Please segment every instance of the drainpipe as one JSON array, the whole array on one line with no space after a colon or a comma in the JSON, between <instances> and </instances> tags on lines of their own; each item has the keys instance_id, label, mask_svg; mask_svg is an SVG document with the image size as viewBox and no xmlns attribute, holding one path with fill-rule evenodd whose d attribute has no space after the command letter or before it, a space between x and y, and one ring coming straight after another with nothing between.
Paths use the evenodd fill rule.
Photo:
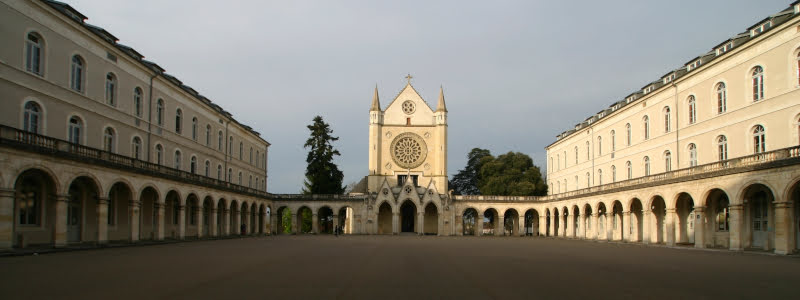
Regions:
<instances>
[{"instance_id":1,"label":"drainpipe","mask_svg":"<svg viewBox=\"0 0 800 300\"><path fill-rule=\"evenodd\" d=\"M675 170L680 169L680 157L679 140L680 120L679 116L680 116L679 110L680 104L679 106L678 91L677 86L674 79L672 82L672 86L674 90L675 110L675 124L676 146L675 150L676 166Z\"/></svg>"},{"instance_id":2,"label":"drainpipe","mask_svg":"<svg viewBox=\"0 0 800 300\"><path fill-rule=\"evenodd\" d=\"M147 142L147 161L151 163L151 148L152 126L152 110L153 88L153 84L154 78L160 74L156 71L153 76L150 77L149 88L148 97L149 95L148 104L148 119Z\"/></svg>"}]
</instances>

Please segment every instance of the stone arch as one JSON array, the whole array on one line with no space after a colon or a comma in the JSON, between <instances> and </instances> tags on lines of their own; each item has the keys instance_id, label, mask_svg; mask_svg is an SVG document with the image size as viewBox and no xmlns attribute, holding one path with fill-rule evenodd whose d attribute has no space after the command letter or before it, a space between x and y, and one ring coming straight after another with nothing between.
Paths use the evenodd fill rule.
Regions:
<instances>
[{"instance_id":1,"label":"stone arch","mask_svg":"<svg viewBox=\"0 0 800 300\"><path fill-rule=\"evenodd\" d=\"M478 229L478 210L473 207L466 207L460 214L462 222L462 235L477 235L481 232Z\"/></svg>"},{"instance_id":2,"label":"stone arch","mask_svg":"<svg viewBox=\"0 0 800 300\"><path fill-rule=\"evenodd\" d=\"M376 231L377 234L391 234L395 233L394 228L394 215L395 217L394 209L391 204L387 201L382 201L378 206L377 214Z\"/></svg>"},{"instance_id":3,"label":"stone arch","mask_svg":"<svg viewBox=\"0 0 800 300\"><path fill-rule=\"evenodd\" d=\"M753 183L745 186L740 196L741 203L743 203L744 217L742 237L744 248L758 248L768 250L774 248L774 231L770 230L775 227L774 202L775 198L773 190L770 186L760 183Z\"/></svg>"},{"instance_id":4,"label":"stone arch","mask_svg":"<svg viewBox=\"0 0 800 300\"><path fill-rule=\"evenodd\" d=\"M520 234L519 214L516 209L512 208L507 208L503 214L502 235L519 236Z\"/></svg>"},{"instance_id":5,"label":"stone arch","mask_svg":"<svg viewBox=\"0 0 800 300\"><path fill-rule=\"evenodd\" d=\"M525 235L533 236L537 236L540 234L539 229L539 222L540 214L535 208L530 208L525 211L524 219L525 223Z\"/></svg>"},{"instance_id":6,"label":"stone arch","mask_svg":"<svg viewBox=\"0 0 800 300\"><path fill-rule=\"evenodd\" d=\"M569 236L576 238L578 237L581 229L580 223L583 216L580 212L580 209L577 204L573 204L571 209L570 218L570 224L569 228L570 230Z\"/></svg>"},{"instance_id":7,"label":"stone arch","mask_svg":"<svg viewBox=\"0 0 800 300\"><path fill-rule=\"evenodd\" d=\"M212 221L212 210L216 209L214 198L209 194L204 197L202 202L201 211L201 215L200 219L198 223L200 227L198 229L199 236L211 236L213 231L211 227Z\"/></svg>"},{"instance_id":8,"label":"stone arch","mask_svg":"<svg viewBox=\"0 0 800 300\"><path fill-rule=\"evenodd\" d=\"M148 182L141 185L138 190L136 194L141 198L141 195L146 191L144 190L151 189L156 195L156 201L161 204L165 203L164 202L164 199L158 196L163 195L161 191L158 186Z\"/></svg>"},{"instance_id":9,"label":"stone arch","mask_svg":"<svg viewBox=\"0 0 800 300\"><path fill-rule=\"evenodd\" d=\"M665 243L667 238L666 235L667 231L666 216L666 203L664 199L661 195L653 195L649 201L648 208L650 211L651 219L648 224L650 241L652 243Z\"/></svg>"},{"instance_id":10,"label":"stone arch","mask_svg":"<svg viewBox=\"0 0 800 300\"><path fill-rule=\"evenodd\" d=\"M338 208L338 213L336 216L339 218L335 218L338 223L340 234L353 234L355 229L355 224L354 209L349 205L343 205Z\"/></svg>"},{"instance_id":11,"label":"stone arch","mask_svg":"<svg viewBox=\"0 0 800 300\"><path fill-rule=\"evenodd\" d=\"M642 242L644 239L644 214L642 202L638 197L630 199L628 208L629 214L629 228L622 230L629 233L628 241L635 242Z\"/></svg>"},{"instance_id":12,"label":"stone arch","mask_svg":"<svg viewBox=\"0 0 800 300\"><path fill-rule=\"evenodd\" d=\"M72 178L66 187L68 197L67 212L67 243L76 243L85 241L106 242L108 237L101 237L99 233L101 232L99 227L101 218L106 216L98 214L99 200L104 194L99 182L96 181L94 176L78 176Z\"/></svg>"},{"instance_id":13,"label":"stone arch","mask_svg":"<svg viewBox=\"0 0 800 300\"><path fill-rule=\"evenodd\" d=\"M313 211L308 205L302 205L297 208L296 214L296 220L292 221L297 223L292 225L296 230L297 234L303 234L312 233L313 226L312 221L313 223Z\"/></svg>"},{"instance_id":14,"label":"stone arch","mask_svg":"<svg viewBox=\"0 0 800 300\"><path fill-rule=\"evenodd\" d=\"M275 230L276 234L292 234L291 227L292 229L291 222L292 222L291 217L285 218L287 214L291 216L291 209L287 206L283 205L278 207L279 208L275 211L276 221L276 225ZM285 224L287 220L290 224Z\"/></svg>"},{"instance_id":15,"label":"stone arch","mask_svg":"<svg viewBox=\"0 0 800 300\"><path fill-rule=\"evenodd\" d=\"M16 175L13 188L15 200L13 208L14 213L13 224L30 225L39 225L33 230L21 230L20 226L13 226L14 236L21 235L26 244L51 244L62 245L67 242L55 239L56 207L59 184L56 178L47 170L36 168L29 168ZM20 247L17 239L13 238L12 242L15 246Z\"/></svg>"},{"instance_id":16,"label":"stone arch","mask_svg":"<svg viewBox=\"0 0 800 300\"><path fill-rule=\"evenodd\" d=\"M584 203L583 206L582 223L583 221L583 238L589 238L591 239L597 236L594 230L596 225L592 224L594 219L592 205L588 203Z\"/></svg>"},{"instance_id":17,"label":"stone arch","mask_svg":"<svg viewBox=\"0 0 800 300\"><path fill-rule=\"evenodd\" d=\"M132 187L128 181L115 181L110 187L107 196L108 200L106 204L106 212L108 221L107 234L108 240L134 240L139 238L140 221L138 217L134 219L134 215L130 214L130 205L141 205L135 195ZM140 206L140 214L142 209Z\"/></svg>"},{"instance_id":18,"label":"stone arch","mask_svg":"<svg viewBox=\"0 0 800 300\"><path fill-rule=\"evenodd\" d=\"M139 236L139 240L158 240L163 239L163 231L159 234L158 228L163 219L159 220L157 215L162 202L159 198L159 193L157 189L149 185L146 185L140 189L139 194L140 211ZM160 213L164 213L162 210Z\"/></svg>"},{"instance_id":19,"label":"stone arch","mask_svg":"<svg viewBox=\"0 0 800 300\"><path fill-rule=\"evenodd\" d=\"M418 232L420 229L418 225L418 214L420 210L418 206L414 201L410 199L405 199L401 204L399 208L399 232Z\"/></svg>"},{"instance_id":20,"label":"stone arch","mask_svg":"<svg viewBox=\"0 0 800 300\"><path fill-rule=\"evenodd\" d=\"M317 214L318 222L318 233L327 234L334 234L334 222L333 218L334 212L330 206L326 205L322 205L318 210Z\"/></svg>"},{"instance_id":21,"label":"stone arch","mask_svg":"<svg viewBox=\"0 0 800 300\"><path fill-rule=\"evenodd\" d=\"M200 218L201 206L202 204L200 199L196 193L193 191L188 193L185 199L184 210L184 236L189 236L200 237L202 233L198 230L201 229L201 222Z\"/></svg>"},{"instance_id":22,"label":"stone arch","mask_svg":"<svg viewBox=\"0 0 800 300\"><path fill-rule=\"evenodd\" d=\"M687 192L680 192L674 197L675 209L675 214L677 218L675 222L676 229L675 232L675 242L681 244L695 244L695 202L693 197Z\"/></svg>"},{"instance_id":23,"label":"stone arch","mask_svg":"<svg viewBox=\"0 0 800 300\"><path fill-rule=\"evenodd\" d=\"M479 229L482 235L498 235L502 234L502 224L498 223L499 214L497 210L492 207L488 207L490 208L485 209L481 215L480 215L483 219L483 227Z\"/></svg>"},{"instance_id":24,"label":"stone arch","mask_svg":"<svg viewBox=\"0 0 800 300\"><path fill-rule=\"evenodd\" d=\"M622 202L619 200L614 200L612 203L612 217L611 222L612 240L624 240L627 236L625 232L623 224L624 222L624 214L623 216L624 208Z\"/></svg>"},{"instance_id":25,"label":"stone arch","mask_svg":"<svg viewBox=\"0 0 800 300\"><path fill-rule=\"evenodd\" d=\"M704 197L700 199L705 207L705 211L703 217L708 223L700 229L704 231L703 235L705 238L704 244L711 247L726 248L730 248L730 208L731 200L728 194L721 188L714 187L705 192Z\"/></svg>"},{"instance_id":26,"label":"stone arch","mask_svg":"<svg viewBox=\"0 0 800 300\"><path fill-rule=\"evenodd\" d=\"M439 209L435 202L429 200L426 205L422 206L424 207L423 212L424 212L423 217L422 228L420 228L421 232L426 235L438 235L439 233L440 218L439 217Z\"/></svg>"}]
</instances>

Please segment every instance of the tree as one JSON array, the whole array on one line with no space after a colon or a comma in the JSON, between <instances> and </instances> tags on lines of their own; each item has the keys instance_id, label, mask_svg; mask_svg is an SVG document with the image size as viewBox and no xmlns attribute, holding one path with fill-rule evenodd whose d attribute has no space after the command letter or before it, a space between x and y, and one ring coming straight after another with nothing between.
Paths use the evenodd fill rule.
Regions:
<instances>
[{"instance_id":1,"label":"tree","mask_svg":"<svg viewBox=\"0 0 800 300\"><path fill-rule=\"evenodd\" d=\"M333 131L329 127L323 120L321 116L316 116L313 120L313 124L306 126L311 132L310 138L304 143L304 148L310 148L306 161L308 163L306 171L303 192L305 194L341 194L344 190L342 186L343 176L343 172L339 170L337 165L333 162L334 156L340 156L339 152L333 148L332 143L339 138L331 135Z\"/></svg>"},{"instance_id":2,"label":"tree","mask_svg":"<svg viewBox=\"0 0 800 300\"><path fill-rule=\"evenodd\" d=\"M483 161L480 171L480 179L478 184L481 194L488 195L505 195L516 196L539 195L546 195L547 191L547 187L543 179L539 168L533 164L532 160L528 155L517 152L509 152L494 159Z\"/></svg>"},{"instance_id":3,"label":"tree","mask_svg":"<svg viewBox=\"0 0 800 300\"><path fill-rule=\"evenodd\" d=\"M468 159L467 165L455 175L449 185L453 189L455 194L462 195L476 195L481 193L478 187L478 183L480 179L480 169L483 164L485 158L493 158L489 150L477 148L473 148L467 155Z\"/></svg>"}]
</instances>

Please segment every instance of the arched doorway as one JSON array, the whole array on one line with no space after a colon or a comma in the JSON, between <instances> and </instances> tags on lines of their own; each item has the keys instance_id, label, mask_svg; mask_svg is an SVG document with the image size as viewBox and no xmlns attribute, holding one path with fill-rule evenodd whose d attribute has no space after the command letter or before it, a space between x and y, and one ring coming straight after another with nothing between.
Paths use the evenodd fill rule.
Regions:
<instances>
[{"instance_id":1,"label":"arched doorway","mask_svg":"<svg viewBox=\"0 0 800 300\"><path fill-rule=\"evenodd\" d=\"M685 245L694 244L694 202L691 196L687 193L679 193L676 204L677 226L675 234L676 234L676 243Z\"/></svg>"},{"instance_id":2,"label":"arched doorway","mask_svg":"<svg viewBox=\"0 0 800 300\"><path fill-rule=\"evenodd\" d=\"M168 237L175 239L179 238L179 230L178 226L180 215L181 208L180 207L180 197L177 191L172 190L167 193L165 200L165 229L167 233Z\"/></svg>"},{"instance_id":3,"label":"arched doorway","mask_svg":"<svg viewBox=\"0 0 800 300\"><path fill-rule=\"evenodd\" d=\"M202 217L200 223L201 225L198 236L211 236L211 230L210 226L211 220L211 213L213 206L214 208L212 196L206 196L203 202L202 211Z\"/></svg>"},{"instance_id":4,"label":"arched doorway","mask_svg":"<svg viewBox=\"0 0 800 300\"><path fill-rule=\"evenodd\" d=\"M416 216L416 207L409 199L403 202L400 208L400 220L401 224L400 225L401 232L406 233L411 233L415 232Z\"/></svg>"},{"instance_id":5,"label":"arched doorway","mask_svg":"<svg viewBox=\"0 0 800 300\"><path fill-rule=\"evenodd\" d=\"M383 202L379 207L378 215L377 234L394 234L393 227L393 215L391 206L387 202Z\"/></svg>"},{"instance_id":6,"label":"arched doorway","mask_svg":"<svg viewBox=\"0 0 800 300\"><path fill-rule=\"evenodd\" d=\"M258 229L257 224L258 224L259 212L258 207L256 203L252 203L250 206L249 227L248 234L253 235L258 233Z\"/></svg>"},{"instance_id":7,"label":"arched doorway","mask_svg":"<svg viewBox=\"0 0 800 300\"><path fill-rule=\"evenodd\" d=\"M157 235L158 223L158 210L157 206L158 202L158 193L154 188L147 186L140 194L141 211L140 216L140 225L139 223L140 231L139 236L140 240L155 240L159 238Z\"/></svg>"},{"instance_id":8,"label":"arched doorway","mask_svg":"<svg viewBox=\"0 0 800 300\"><path fill-rule=\"evenodd\" d=\"M340 234L352 234L354 229L354 222L353 209L350 207L343 207L339 209L338 215L338 219L337 219L340 231Z\"/></svg>"},{"instance_id":9,"label":"arched doorway","mask_svg":"<svg viewBox=\"0 0 800 300\"><path fill-rule=\"evenodd\" d=\"M425 206L424 217L424 224L423 233L426 235L438 235L438 226L439 222L438 217L438 210L435 204L430 202Z\"/></svg>"},{"instance_id":10,"label":"arched doorway","mask_svg":"<svg viewBox=\"0 0 800 300\"><path fill-rule=\"evenodd\" d=\"M104 240L138 240L139 236L139 227L133 227L133 221L141 222L141 217L142 209L140 208L139 216L134 221L131 209L131 205L137 205L132 202L132 192L128 185L122 182L116 182L110 189L108 194L107 213L105 222L107 227L107 237L98 236L98 241Z\"/></svg>"},{"instance_id":11,"label":"arched doorway","mask_svg":"<svg viewBox=\"0 0 800 300\"><path fill-rule=\"evenodd\" d=\"M539 216L538 212L534 209L528 209L525 213L525 234L529 236L539 236L539 230L538 226L539 220Z\"/></svg>"},{"instance_id":12,"label":"arched doorway","mask_svg":"<svg viewBox=\"0 0 800 300\"><path fill-rule=\"evenodd\" d=\"M51 244L57 241L54 239L56 227L56 187L55 180L47 173L41 170L36 169L32 169L24 172L18 176L15 185L15 226L13 226L15 233L14 237L12 241L15 247L24 247L29 245L46 244ZM18 244L17 235L22 235L22 239L25 244Z\"/></svg>"},{"instance_id":13,"label":"arched doorway","mask_svg":"<svg viewBox=\"0 0 800 300\"><path fill-rule=\"evenodd\" d=\"M745 240L749 242L745 247L762 249L767 250L774 248L774 236L770 229L775 226L773 220L774 216L773 205L774 197L772 192L767 186L760 184L754 184L747 187L743 195L746 208L746 214L745 218L748 230L745 233Z\"/></svg>"},{"instance_id":14,"label":"arched doorway","mask_svg":"<svg viewBox=\"0 0 800 300\"><path fill-rule=\"evenodd\" d=\"M291 224L292 220L291 216L291 212L289 208L284 206L285 207L279 207L276 213L276 234L292 234L292 226Z\"/></svg>"},{"instance_id":15,"label":"arched doorway","mask_svg":"<svg viewBox=\"0 0 800 300\"><path fill-rule=\"evenodd\" d=\"M552 223L551 216L552 217L550 209L549 208L545 210L546 215L545 218L545 236L551 236L552 234L551 221Z\"/></svg>"},{"instance_id":16,"label":"arched doorway","mask_svg":"<svg viewBox=\"0 0 800 300\"><path fill-rule=\"evenodd\" d=\"M73 180L69 187L68 194L69 196L67 206L67 243L78 243L82 241L97 241L98 235L98 217L97 213L98 197L98 187L94 180L88 177L82 176Z\"/></svg>"},{"instance_id":17,"label":"arched doorway","mask_svg":"<svg viewBox=\"0 0 800 300\"><path fill-rule=\"evenodd\" d=\"M462 235L477 235L479 231L477 229L477 211L473 208L469 208L464 211L462 218L462 226L463 230Z\"/></svg>"},{"instance_id":18,"label":"arched doorway","mask_svg":"<svg viewBox=\"0 0 800 300\"><path fill-rule=\"evenodd\" d=\"M664 199L660 196L656 196L652 198L650 210L651 209L652 220L650 224L650 241L654 243L665 243L666 239L665 235L666 231L666 225L665 221L666 211L666 207Z\"/></svg>"},{"instance_id":19,"label":"arched doorway","mask_svg":"<svg viewBox=\"0 0 800 300\"><path fill-rule=\"evenodd\" d=\"M199 200L195 194L189 194L186 200L185 218L186 222L185 229L185 237L199 237L199 222L202 220L199 220L199 213L200 211Z\"/></svg>"},{"instance_id":20,"label":"arched doorway","mask_svg":"<svg viewBox=\"0 0 800 300\"><path fill-rule=\"evenodd\" d=\"M561 223L560 225L561 214L559 213L559 209L555 208L553 210L553 217L552 215L553 223L553 230L552 235L555 236L560 236L560 229Z\"/></svg>"},{"instance_id":21,"label":"arched doorway","mask_svg":"<svg viewBox=\"0 0 800 300\"><path fill-rule=\"evenodd\" d=\"M706 200L706 217L710 224L709 225L710 228L706 228L706 244L712 247L721 248L730 248L730 200L725 192L720 189L714 189L708 193Z\"/></svg>"},{"instance_id":22,"label":"arched doorway","mask_svg":"<svg viewBox=\"0 0 800 300\"><path fill-rule=\"evenodd\" d=\"M232 200L229 207L228 212L229 217L228 218L228 225L227 223L229 235L239 235L241 231L239 225L240 212L239 211L239 205L236 200Z\"/></svg>"},{"instance_id":23,"label":"arched doorway","mask_svg":"<svg viewBox=\"0 0 800 300\"><path fill-rule=\"evenodd\" d=\"M219 199L217 206L217 217L216 215L217 221L216 225L217 227L217 236L224 236L228 234L225 228L227 222L225 222L227 214L226 207L226 199Z\"/></svg>"},{"instance_id":24,"label":"arched doorway","mask_svg":"<svg viewBox=\"0 0 800 300\"><path fill-rule=\"evenodd\" d=\"M519 217L518 212L514 209L507 209L504 214L503 235L514 236L520 235L519 232Z\"/></svg>"},{"instance_id":25,"label":"arched doorway","mask_svg":"<svg viewBox=\"0 0 800 300\"><path fill-rule=\"evenodd\" d=\"M611 227L612 231L612 240L618 240L622 241L627 235L623 229L623 207L620 201L613 201L613 207L612 223Z\"/></svg>"},{"instance_id":26,"label":"arched doorway","mask_svg":"<svg viewBox=\"0 0 800 300\"><path fill-rule=\"evenodd\" d=\"M601 240L607 240L609 239L608 235L608 231L606 230L607 226L607 220L608 216L607 215L608 211L604 203L600 202L597 209L598 213L597 223L595 227L596 229L596 239Z\"/></svg>"},{"instance_id":27,"label":"arched doorway","mask_svg":"<svg viewBox=\"0 0 800 300\"><path fill-rule=\"evenodd\" d=\"M571 231L572 230L570 222L571 216L570 218L570 213L569 209L565 206L561 208L560 223L560 224L563 228L561 233L562 237L569 237L569 231Z\"/></svg>"},{"instance_id":28,"label":"arched doorway","mask_svg":"<svg viewBox=\"0 0 800 300\"><path fill-rule=\"evenodd\" d=\"M492 208L484 210L483 217L483 222L482 235L491 235L500 234L498 226L497 221L498 214L496 210Z\"/></svg>"},{"instance_id":29,"label":"arched doorway","mask_svg":"<svg viewBox=\"0 0 800 300\"><path fill-rule=\"evenodd\" d=\"M320 234L333 234L334 227L333 216L333 212L331 208L326 206L324 206L319 209L317 216L318 216L318 228Z\"/></svg>"},{"instance_id":30,"label":"arched doorway","mask_svg":"<svg viewBox=\"0 0 800 300\"><path fill-rule=\"evenodd\" d=\"M591 205L585 203L583 216L584 228L583 237L589 239L593 239L597 237L597 235L594 231L592 211Z\"/></svg>"},{"instance_id":31,"label":"arched doorway","mask_svg":"<svg viewBox=\"0 0 800 300\"><path fill-rule=\"evenodd\" d=\"M241 235L246 235L249 233L248 230L248 225L249 221L248 218L250 214L249 213L249 204L243 201L240 207L239 214L239 218L238 227L236 228L237 232Z\"/></svg>"},{"instance_id":32,"label":"arched doorway","mask_svg":"<svg viewBox=\"0 0 800 300\"><path fill-rule=\"evenodd\" d=\"M297 215L297 223L296 227L297 227L298 234L306 234L311 233L312 229L312 219L313 217L311 209L305 206L298 208Z\"/></svg>"},{"instance_id":33,"label":"arched doorway","mask_svg":"<svg viewBox=\"0 0 800 300\"><path fill-rule=\"evenodd\" d=\"M643 209L641 201L637 198L635 198L631 201L630 210L630 228L628 229L629 237L629 241L634 242L643 242Z\"/></svg>"},{"instance_id":34,"label":"arched doorway","mask_svg":"<svg viewBox=\"0 0 800 300\"><path fill-rule=\"evenodd\" d=\"M580 214L580 210L577 205L575 205L572 210L573 212L571 218L570 226L569 227L571 232L570 235L574 238L579 238L579 225L581 215Z\"/></svg>"}]
</instances>

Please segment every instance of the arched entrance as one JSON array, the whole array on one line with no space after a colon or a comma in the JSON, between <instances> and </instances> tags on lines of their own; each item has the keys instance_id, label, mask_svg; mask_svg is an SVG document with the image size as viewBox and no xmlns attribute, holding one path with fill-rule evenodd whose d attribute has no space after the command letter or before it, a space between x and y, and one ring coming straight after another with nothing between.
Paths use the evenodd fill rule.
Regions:
<instances>
[{"instance_id":1,"label":"arched entrance","mask_svg":"<svg viewBox=\"0 0 800 300\"><path fill-rule=\"evenodd\" d=\"M569 229L570 227L570 236L574 238L579 238L579 225L581 215L580 214L580 210L577 205L573 206L571 219Z\"/></svg>"},{"instance_id":2,"label":"arched entrance","mask_svg":"<svg viewBox=\"0 0 800 300\"><path fill-rule=\"evenodd\" d=\"M631 201L630 210L630 228L628 229L629 237L629 241L634 242L643 242L643 209L641 201L637 198L635 198Z\"/></svg>"},{"instance_id":3,"label":"arched entrance","mask_svg":"<svg viewBox=\"0 0 800 300\"><path fill-rule=\"evenodd\" d=\"M199 236L211 236L211 230L210 226L211 220L211 212L213 207L213 200L210 196L206 196L203 202L202 211L201 226L199 232Z\"/></svg>"},{"instance_id":4,"label":"arched entrance","mask_svg":"<svg viewBox=\"0 0 800 300\"><path fill-rule=\"evenodd\" d=\"M285 207L279 207L276 213L276 234L291 234L292 225L291 224L292 220L291 216L291 212L289 208L284 206Z\"/></svg>"},{"instance_id":5,"label":"arched entrance","mask_svg":"<svg viewBox=\"0 0 800 300\"><path fill-rule=\"evenodd\" d=\"M68 193L69 196L67 206L67 243L77 243L83 241L97 241L98 235L98 217L97 213L98 197L98 188L93 179L83 176L75 179L70 185Z\"/></svg>"},{"instance_id":6,"label":"arched entrance","mask_svg":"<svg viewBox=\"0 0 800 300\"><path fill-rule=\"evenodd\" d=\"M652 198L650 210L651 209L652 220L650 224L650 241L653 243L665 243L666 239L665 235L666 231L666 225L665 221L666 211L666 207L664 199L660 196L656 196Z\"/></svg>"},{"instance_id":7,"label":"arched entrance","mask_svg":"<svg viewBox=\"0 0 800 300\"><path fill-rule=\"evenodd\" d=\"M570 222L571 216L570 218L570 213L569 209L565 206L561 208L560 223L560 224L563 228L561 233L562 237L569 237L569 231L571 231L572 230Z\"/></svg>"},{"instance_id":8,"label":"arched entrance","mask_svg":"<svg viewBox=\"0 0 800 300\"><path fill-rule=\"evenodd\" d=\"M474 208L469 208L464 211L462 218L462 225L463 235L477 235L479 231L477 229L477 212Z\"/></svg>"},{"instance_id":9,"label":"arched entrance","mask_svg":"<svg viewBox=\"0 0 800 300\"><path fill-rule=\"evenodd\" d=\"M217 236L224 236L228 234L228 233L225 229L226 224L225 219L228 215L226 209L226 203L225 199L219 199L217 206L217 214L216 218L217 218L216 224L217 228Z\"/></svg>"},{"instance_id":10,"label":"arched entrance","mask_svg":"<svg viewBox=\"0 0 800 300\"><path fill-rule=\"evenodd\" d=\"M179 230L178 226L180 215L180 196L176 191L172 190L167 193L165 200L165 229L167 233L168 237L175 239L179 238Z\"/></svg>"},{"instance_id":11,"label":"arched entrance","mask_svg":"<svg viewBox=\"0 0 800 300\"><path fill-rule=\"evenodd\" d=\"M675 234L676 234L676 243L688 245L694 243L694 202L691 196L687 193L679 193L676 204L677 226Z\"/></svg>"},{"instance_id":12,"label":"arched entrance","mask_svg":"<svg viewBox=\"0 0 800 300\"><path fill-rule=\"evenodd\" d=\"M97 241L110 240L138 240L139 236L139 226L133 227L134 221L141 222L141 208L136 220L133 219L134 215L131 210L131 205L139 205L136 203L132 203L132 192L128 185L122 182L117 182L109 189L106 219L106 230L107 236L98 236ZM98 224L98 232L99 230L99 222Z\"/></svg>"},{"instance_id":13,"label":"arched entrance","mask_svg":"<svg viewBox=\"0 0 800 300\"><path fill-rule=\"evenodd\" d=\"M199 237L199 231L198 233L199 225L199 211L200 213L199 200L195 194L189 194L186 200L185 218L186 222L185 229L185 237Z\"/></svg>"},{"instance_id":14,"label":"arched entrance","mask_svg":"<svg viewBox=\"0 0 800 300\"><path fill-rule=\"evenodd\" d=\"M484 210L483 217L483 222L482 235L495 235L495 232L499 234L498 230L499 230L498 226L497 221L498 214L496 210L492 208Z\"/></svg>"},{"instance_id":15,"label":"arched entrance","mask_svg":"<svg viewBox=\"0 0 800 300\"><path fill-rule=\"evenodd\" d=\"M403 202L400 208L400 228L402 233L411 233L415 232L416 216L416 207L409 199Z\"/></svg>"},{"instance_id":16,"label":"arched entrance","mask_svg":"<svg viewBox=\"0 0 800 300\"><path fill-rule=\"evenodd\" d=\"M311 233L312 229L312 218L313 218L311 209L305 206L298 208L297 215L297 223L296 227L297 227L298 234L306 234Z\"/></svg>"},{"instance_id":17,"label":"arched entrance","mask_svg":"<svg viewBox=\"0 0 800 300\"><path fill-rule=\"evenodd\" d=\"M597 223L595 227L596 229L596 239L601 240L607 240L609 239L608 235L608 231L606 230L607 224L607 220L608 216L607 215L608 211L604 203L600 202L598 205L598 214Z\"/></svg>"},{"instance_id":18,"label":"arched entrance","mask_svg":"<svg viewBox=\"0 0 800 300\"><path fill-rule=\"evenodd\" d=\"M594 232L592 209L591 205L585 203L584 208L584 213L582 217L584 224L584 228L583 237L589 239L597 238L595 237L598 236Z\"/></svg>"},{"instance_id":19,"label":"arched entrance","mask_svg":"<svg viewBox=\"0 0 800 300\"><path fill-rule=\"evenodd\" d=\"M560 222L561 216L558 209L554 207L553 211L552 220L553 227L552 234L554 236L559 236L560 232Z\"/></svg>"},{"instance_id":20,"label":"arched entrance","mask_svg":"<svg viewBox=\"0 0 800 300\"><path fill-rule=\"evenodd\" d=\"M793 204L793 219L794 241L793 245L795 251L800 250L800 181L791 188L790 197L789 201Z\"/></svg>"},{"instance_id":21,"label":"arched entrance","mask_svg":"<svg viewBox=\"0 0 800 300\"><path fill-rule=\"evenodd\" d=\"M539 236L539 216L538 212L534 209L530 209L525 212L525 234L529 236Z\"/></svg>"},{"instance_id":22,"label":"arched entrance","mask_svg":"<svg viewBox=\"0 0 800 300\"><path fill-rule=\"evenodd\" d=\"M158 195L156 190L151 187L146 187L140 194L141 211L140 216L140 232L139 236L140 240L155 240L159 238L157 235L158 223L158 210L157 206L158 202Z\"/></svg>"},{"instance_id":23,"label":"arched entrance","mask_svg":"<svg viewBox=\"0 0 800 300\"><path fill-rule=\"evenodd\" d=\"M249 227L248 234L253 235L258 233L258 229L257 224L258 224L259 212L258 207L256 203L252 203L250 206Z\"/></svg>"},{"instance_id":24,"label":"arched entrance","mask_svg":"<svg viewBox=\"0 0 800 300\"><path fill-rule=\"evenodd\" d=\"M354 221L353 210L351 207L343 207L339 209L338 216L337 214L338 219L337 219L340 231L340 234L353 234Z\"/></svg>"},{"instance_id":25,"label":"arched entrance","mask_svg":"<svg viewBox=\"0 0 800 300\"><path fill-rule=\"evenodd\" d=\"M326 206L324 206L319 209L318 214L318 225L320 234L333 234L334 227L333 216L333 212L331 208Z\"/></svg>"},{"instance_id":26,"label":"arched entrance","mask_svg":"<svg viewBox=\"0 0 800 300\"><path fill-rule=\"evenodd\" d=\"M423 233L426 235L438 235L438 226L439 222L438 217L438 210L435 204L429 202L425 207Z\"/></svg>"},{"instance_id":27,"label":"arched entrance","mask_svg":"<svg viewBox=\"0 0 800 300\"><path fill-rule=\"evenodd\" d=\"M249 213L249 206L246 202L242 202L239 212L239 220L238 225L236 229L239 235L247 235L248 233L248 227L249 219L248 221Z\"/></svg>"},{"instance_id":28,"label":"arched entrance","mask_svg":"<svg viewBox=\"0 0 800 300\"><path fill-rule=\"evenodd\" d=\"M377 230L377 234L393 234L393 215L391 206L387 202L383 202L379 207L378 214Z\"/></svg>"},{"instance_id":29,"label":"arched entrance","mask_svg":"<svg viewBox=\"0 0 800 300\"><path fill-rule=\"evenodd\" d=\"M613 201L613 211L611 228L612 230L612 240L618 240L622 241L627 235L623 229L623 207L620 201Z\"/></svg>"},{"instance_id":30,"label":"arched entrance","mask_svg":"<svg viewBox=\"0 0 800 300\"><path fill-rule=\"evenodd\" d=\"M504 215L503 235L514 236L520 235L519 232L519 217L518 212L514 209L507 209Z\"/></svg>"},{"instance_id":31,"label":"arched entrance","mask_svg":"<svg viewBox=\"0 0 800 300\"><path fill-rule=\"evenodd\" d=\"M552 223L551 216L552 217L550 209L549 208L544 212L546 213L545 220L545 236L552 236L551 221Z\"/></svg>"},{"instance_id":32,"label":"arched entrance","mask_svg":"<svg viewBox=\"0 0 800 300\"><path fill-rule=\"evenodd\" d=\"M721 248L730 248L730 201L726 193L720 189L714 189L708 193L706 200L706 219L709 220L709 228L706 228L706 244L712 247Z\"/></svg>"},{"instance_id":33,"label":"arched entrance","mask_svg":"<svg viewBox=\"0 0 800 300\"><path fill-rule=\"evenodd\" d=\"M15 195L16 201L14 235L12 241L15 247L23 247L28 245L49 244L56 242L54 238L56 229L56 208L57 204L55 180L46 172L36 169L32 169L24 172L18 177L15 183ZM26 245L18 243L17 235L21 235L23 241Z\"/></svg>"},{"instance_id":34,"label":"arched entrance","mask_svg":"<svg viewBox=\"0 0 800 300\"><path fill-rule=\"evenodd\" d=\"M762 249L767 250L774 248L774 233L771 231L774 226L773 220L774 216L773 205L774 197L772 191L764 185L760 184L754 184L747 187L743 195L746 208L745 216L746 224L745 240L748 242L745 247Z\"/></svg>"}]
</instances>

